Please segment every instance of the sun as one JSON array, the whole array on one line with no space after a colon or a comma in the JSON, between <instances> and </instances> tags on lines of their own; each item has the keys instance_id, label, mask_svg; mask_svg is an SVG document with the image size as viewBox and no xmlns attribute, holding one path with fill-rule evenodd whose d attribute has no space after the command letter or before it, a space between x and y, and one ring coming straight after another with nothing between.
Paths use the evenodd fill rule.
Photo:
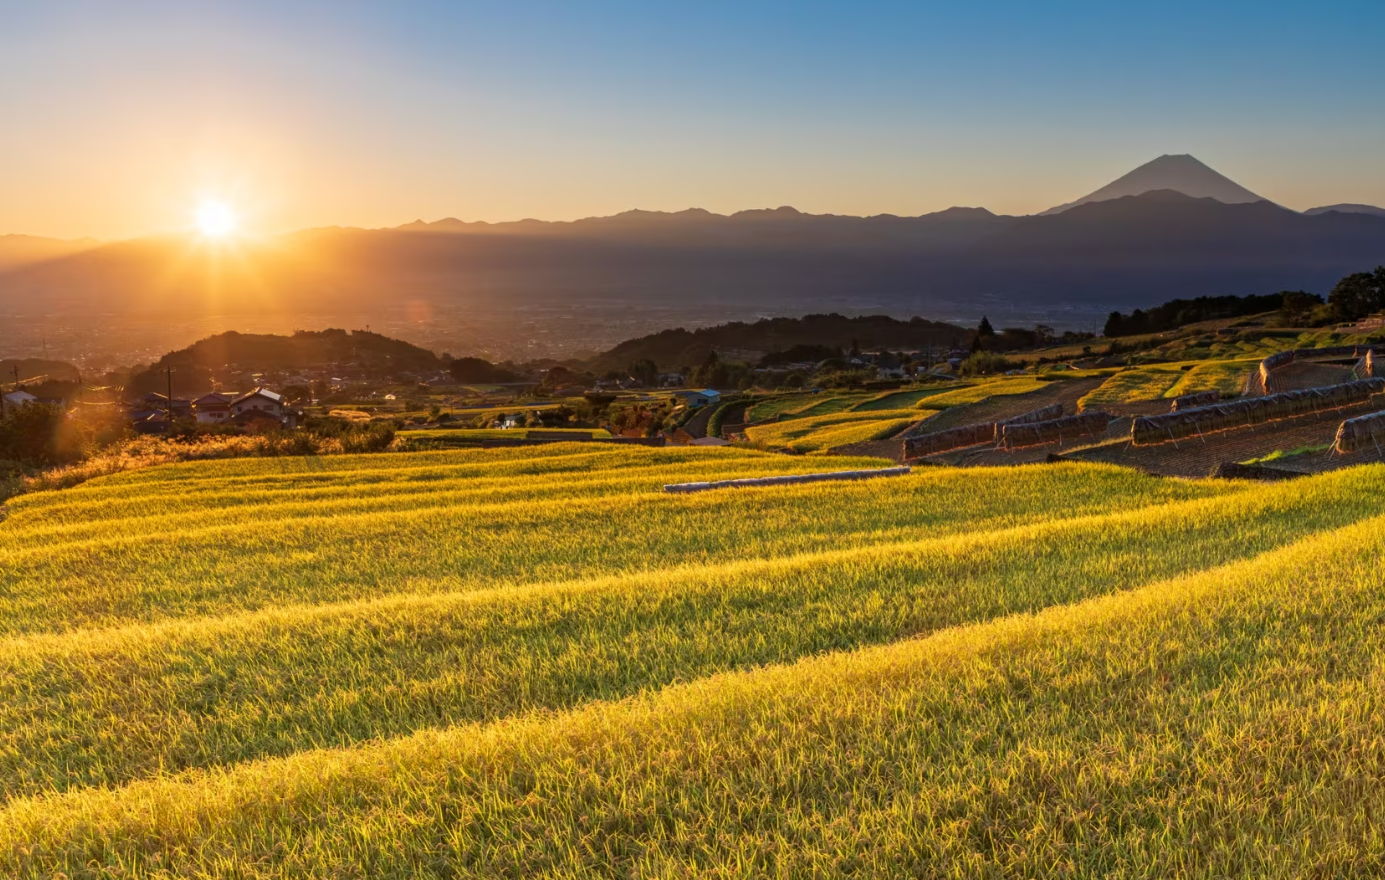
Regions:
<instances>
[{"instance_id":1,"label":"sun","mask_svg":"<svg viewBox=\"0 0 1385 880\"><path fill-rule=\"evenodd\" d=\"M209 238L224 238L234 233L238 226L238 219L233 209L224 202L212 200L202 202L198 207L196 213L196 226L200 233Z\"/></svg>"}]
</instances>

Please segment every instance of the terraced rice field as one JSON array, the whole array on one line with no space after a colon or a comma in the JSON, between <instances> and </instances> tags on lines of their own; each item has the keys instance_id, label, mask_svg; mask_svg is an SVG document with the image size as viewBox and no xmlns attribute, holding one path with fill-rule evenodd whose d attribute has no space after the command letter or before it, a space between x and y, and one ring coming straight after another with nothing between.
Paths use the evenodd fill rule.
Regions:
<instances>
[{"instance_id":1,"label":"terraced rice field","mask_svg":"<svg viewBox=\"0 0 1385 880\"><path fill-rule=\"evenodd\" d=\"M417 447L425 448L429 447L442 448L470 445L486 440L497 440L540 438L558 433L581 433L597 438L611 438L609 431L602 429L577 429L571 432L565 429L533 429L515 428L513 429L419 429L402 431L397 435L410 441Z\"/></svg>"},{"instance_id":2,"label":"terraced rice field","mask_svg":"<svg viewBox=\"0 0 1385 880\"><path fill-rule=\"evenodd\" d=\"M919 406L924 399L931 398L957 390L948 386L941 386L932 388L907 390L886 393L853 406L853 411L860 412L873 412L883 410L906 409Z\"/></svg>"},{"instance_id":3,"label":"terraced rice field","mask_svg":"<svg viewBox=\"0 0 1385 880\"><path fill-rule=\"evenodd\" d=\"M818 452L853 443L886 438L931 415L929 411L906 409L891 411L877 411L862 413L848 411L812 417L807 416L748 428L745 433L750 441L776 448L790 447L800 452Z\"/></svg>"},{"instance_id":4,"label":"terraced rice field","mask_svg":"<svg viewBox=\"0 0 1385 880\"><path fill-rule=\"evenodd\" d=\"M0 876L262 877L1373 876L1385 867L1376 818L1385 807L1380 568L1385 559L1385 466L1370 466L1278 484L1162 479L1089 463L966 471L931 467L899 479L666 495L664 483L871 466L865 459L788 457L737 449L638 449L574 444L533 448L191 463L128 473L9 502L0 545Z\"/></svg>"},{"instance_id":5,"label":"terraced rice field","mask_svg":"<svg viewBox=\"0 0 1385 880\"><path fill-rule=\"evenodd\" d=\"M1215 390L1224 398L1240 395L1244 389L1246 380L1254 370L1258 369L1259 359L1248 360L1210 361L1196 366L1184 373L1175 385L1166 391L1164 396L1170 398L1199 392Z\"/></svg>"},{"instance_id":6,"label":"terraced rice field","mask_svg":"<svg viewBox=\"0 0 1385 880\"><path fill-rule=\"evenodd\" d=\"M994 397L1012 395L1023 395L1049 387L1053 383L1028 376L988 381L931 396L915 405L920 408L939 409L976 403Z\"/></svg>"},{"instance_id":7,"label":"terraced rice field","mask_svg":"<svg viewBox=\"0 0 1385 880\"><path fill-rule=\"evenodd\" d=\"M1117 373L1106 380L1100 387L1083 397L1079 403L1083 410L1099 409L1104 405L1119 404L1163 398L1182 380L1185 374L1177 364L1167 364L1125 370Z\"/></svg>"},{"instance_id":8,"label":"terraced rice field","mask_svg":"<svg viewBox=\"0 0 1385 880\"><path fill-rule=\"evenodd\" d=\"M818 400L817 396L808 394L795 394L791 395L773 397L756 402L747 409L747 423L751 424L766 421L782 414L789 413L807 407Z\"/></svg>"},{"instance_id":9,"label":"terraced rice field","mask_svg":"<svg viewBox=\"0 0 1385 880\"><path fill-rule=\"evenodd\" d=\"M794 411L793 415L797 417L818 417L832 415L849 411L858 405L868 402L873 399L874 395L859 393L847 393L821 397L810 405Z\"/></svg>"}]
</instances>

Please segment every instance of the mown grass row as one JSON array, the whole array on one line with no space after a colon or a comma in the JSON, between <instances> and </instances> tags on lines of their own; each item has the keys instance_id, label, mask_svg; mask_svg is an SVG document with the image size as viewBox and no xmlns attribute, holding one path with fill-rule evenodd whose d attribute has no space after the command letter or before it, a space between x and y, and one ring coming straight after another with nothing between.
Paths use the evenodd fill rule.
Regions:
<instances>
[{"instance_id":1,"label":"mown grass row","mask_svg":"<svg viewBox=\"0 0 1385 880\"><path fill-rule=\"evenodd\" d=\"M1172 500L1245 491L1227 483L1162 481L1115 468L1084 468L1079 479L1064 468L997 470L978 475L950 471L922 472L897 480L714 492L680 497L653 492L608 495L575 502L563 498L472 504L285 519L263 523L255 516L205 527L140 533L122 519L101 537L65 542L34 540L0 553L0 634L11 635L239 612L280 605L343 601L422 591L446 592L653 570L677 564L704 564L904 540L968 528L994 528L1052 517L1059 496L1068 515L1126 509Z\"/></svg>"},{"instance_id":2,"label":"mown grass row","mask_svg":"<svg viewBox=\"0 0 1385 880\"><path fill-rule=\"evenodd\" d=\"M389 601L271 610L257 614L0 642L0 790L15 793L121 783L144 776L409 733L420 728L562 708L733 669L923 634L944 627L1076 601L1250 556L1317 532L1385 513L1385 467L1345 478L1336 474L1258 492L925 540L713 566L686 566L642 575L460 594L401 597Z\"/></svg>"},{"instance_id":3,"label":"mown grass row","mask_svg":"<svg viewBox=\"0 0 1385 880\"><path fill-rule=\"evenodd\" d=\"M1097 600L943 632L930 638L712 678L621 703L597 703L569 713L430 732L357 750L326 750L189 777L10 803L0 814L0 868L15 876L95 876L105 867L125 873L255 877L899 876L1375 876L1385 868L1378 817L1385 806L1385 714L1382 567L1385 562L1385 520L1377 518L1318 536L1257 559Z\"/></svg>"}]
</instances>

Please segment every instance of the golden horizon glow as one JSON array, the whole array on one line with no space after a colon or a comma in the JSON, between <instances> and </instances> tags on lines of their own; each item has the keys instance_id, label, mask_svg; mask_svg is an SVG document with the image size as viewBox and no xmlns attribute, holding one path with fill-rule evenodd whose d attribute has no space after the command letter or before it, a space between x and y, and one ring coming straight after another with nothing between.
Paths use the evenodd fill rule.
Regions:
<instances>
[{"instance_id":1,"label":"golden horizon glow","mask_svg":"<svg viewBox=\"0 0 1385 880\"><path fill-rule=\"evenodd\" d=\"M205 237L217 239L225 238L237 232L239 227L239 218L231 206L221 200L206 200L197 207L195 218L196 229Z\"/></svg>"}]
</instances>

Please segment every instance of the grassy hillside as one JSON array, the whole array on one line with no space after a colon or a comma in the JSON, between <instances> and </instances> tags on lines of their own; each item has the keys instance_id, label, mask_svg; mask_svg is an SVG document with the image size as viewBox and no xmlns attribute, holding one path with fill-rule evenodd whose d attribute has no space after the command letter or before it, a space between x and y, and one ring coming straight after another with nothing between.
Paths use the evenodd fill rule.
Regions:
<instances>
[{"instance_id":1,"label":"grassy hillside","mask_svg":"<svg viewBox=\"0 0 1385 880\"><path fill-rule=\"evenodd\" d=\"M1277 484L1164 480L1113 467L1074 464L967 471L931 467L899 479L668 495L664 483L874 466L870 459L787 457L742 450L571 446L194 463L128 473L10 502L0 533L0 875L342 877L1079 875L1268 876L1372 874L1382 867L1373 817L1385 806L1379 623L1385 613L1377 578L1385 552L1385 465Z\"/></svg>"}]
</instances>

